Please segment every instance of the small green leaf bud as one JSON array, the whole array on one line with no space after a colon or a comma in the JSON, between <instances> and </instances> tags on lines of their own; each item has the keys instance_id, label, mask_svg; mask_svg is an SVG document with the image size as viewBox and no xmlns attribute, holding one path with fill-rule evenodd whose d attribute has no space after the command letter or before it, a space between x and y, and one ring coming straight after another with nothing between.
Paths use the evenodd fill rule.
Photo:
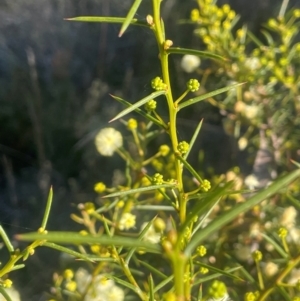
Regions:
<instances>
[{"instance_id":1,"label":"small green leaf bud","mask_svg":"<svg viewBox=\"0 0 300 301\"><path fill-rule=\"evenodd\" d=\"M170 151L170 147L168 145L164 144L165 145L161 145L159 149L159 151L160 155L164 157L168 155Z\"/></svg>"},{"instance_id":2,"label":"small green leaf bud","mask_svg":"<svg viewBox=\"0 0 300 301\"><path fill-rule=\"evenodd\" d=\"M177 147L177 149L181 155L183 155L187 153L189 149L189 144L185 141L183 141L179 143Z\"/></svg>"},{"instance_id":3,"label":"small green leaf bud","mask_svg":"<svg viewBox=\"0 0 300 301\"><path fill-rule=\"evenodd\" d=\"M152 99L153 100L148 101L145 105L145 109L149 112L154 111L156 109L157 103L156 101Z\"/></svg>"},{"instance_id":4,"label":"small green leaf bud","mask_svg":"<svg viewBox=\"0 0 300 301\"><path fill-rule=\"evenodd\" d=\"M253 259L257 262L261 261L263 256L261 251L257 250L253 252L252 255Z\"/></svg>"},{"instance_id":5,"label":"small green leaf bud","mask_svg":"<svg viewBox=\"0 0 300 301\"><path fill-rule=\"evenodd\" d=\"M157 91L164 90L168 87L167 86L160 77L155 77L151 82L151 84L152 88L156 90Z\"/></svg>"},{"instance_id":6,"label":"small green leaf bud","mask_svg":"<svg viewBox=\"0 0 300 301\"><path fill-rule=\"evenodd\" d=\"M136 129L138 124L136 119L132 118L128 120L127 124L127 128L130 130L134 130Z\"/></svg>"},{"instance_id":7,"label":"small green leaf bud","mask_svg":"<svg viewBox=\"0 0 300 301\"><path fill-rule=\"evenodd\" d=\"M196 79L190 79L187 83L187 89L192 92L195 92L199 90L200 86L200 84L198 80Z\"/></svg>"},{"instance_id":8,"label":"small green leaf bud","mask_svg":"<svg viewBox=\"0 0 300 301\"><path fill-rule=\"evenodd\" d=\"M157 173L153 176L152 180L155 185L159 185L163 184L163 176L161 174Z\"/></svg>"}]
</instances>

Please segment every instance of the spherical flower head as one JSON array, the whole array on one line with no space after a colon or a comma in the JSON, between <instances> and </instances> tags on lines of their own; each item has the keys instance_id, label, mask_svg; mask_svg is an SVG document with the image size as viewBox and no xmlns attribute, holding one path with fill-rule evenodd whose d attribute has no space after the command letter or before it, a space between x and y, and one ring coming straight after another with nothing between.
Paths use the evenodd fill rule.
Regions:
<instances>
[{"instance_id":1,"label":"spherical flower head","mask_svg":"<svg viewBox=\"0 0 300 301\"><path fill-rule=\"evenodd\" d=\"M189 144L185 141L183 141L179 143L177 147L177 149L181 155L183 155L187 153L189 149Z\"/></svg>"},{"instance_id":2,"label":"spherical flower head","mask_svg":"<svg viewBox=\"0 0 300 301\"><path fill-rule=\"evenodd\" d=\"M161 239L161 234L157 232L156 231L154 225L152 224L148 229L144 236L143 236L142 240L150 243L155 244L159 243ZM144 223L143 223L141 227L141 231L146 227L148 223L146 222Z\"/></svg>"},{"instance_id":3,"label":"spherical flower head","mask_svg":"<svg viewBox=\"0 0 300 301\"><path fill-rule=\"evenodd\" d=\"M203 275L208 273L209 271L209 269L205 267L201 267L199 271L201 275L202 274Z\"/></svg>"},{"instance_id":4,"label":"spherical flower head","mask_svg":"<svg viewBox=\"0 0 300 301\"><path fill-rule=\"evenodd\" d=\"M74 276L74 272L70 269L66 269L63 274L64 278L68 280L71 280Z\"/></svg>"},{"instance_id":5,"label":"spherical flower head","mask_svg":"<svg viewBox=\"0 0 300 301\"><path fill-rule=\"evenodd\" d=\"M255 71L259 69L260 67L261 69L261 63L259 59L260 58L254 57L250 57L246 59L244 63L245 67L249 69L251 71Z\"/></svg>"},{"instance_id":6,"label":"spherical flower head","mask_svg":"<svg viewBox=\"0 0 300 301\"><path fill-rule=\"evenodd\" d=\"M163 183L163 175L162 175L158 173L154 174L154 175L152 179L153 184L158 185L164 184Z\"/></svg>"},{"instance_id":7,"label":"spherical flower head","mask_svg":"<svg viewBox=\"0 0 300 301\"><path fill-rule=\"evenodd\" d=\"M244 297L244 300L247 301L256 301L257 297L256 297L255 293L251 292L247 292Z\"/></svg>"},{"instance_id":8,"label":"spherical flower head","mask_svg":"<svg viewBox=\"0 0 300 301\"><path fill-rule=\"evenodd\" d=\"M300 269L298 269L294 268L290 273L288 278L287 283L291 285L296 285L298 282L300 278Z\"/></svg>"},{"instance_id":9,"label":"spherical flower head","mask_svg":"<svg viewBox=\"0 0 300 301\"><path fill-rule=\"evenodd\" d=\"M103 182L99 182L95 184L94 187L94 191L98 193L101 193L105 191L106 190L106 186Z\"/></svg>"},{"instance_id":10,"label":"spherical flower head","mask_svg":"<svg viewBox=\"0 0 300 301\"><path fill-rule=\"evenodd\" d=\"M166 50L170 48L173 44L173 41L171 40L166 40L164 43L164 49Z\"/></svg>"},{"instance_id":11,"label":"spherical flower head","mask_svg":"<svg viewBox=\"0 0 300 301\"><path fill-rule=\"evenodd\" d=\"M109 290L105 291L106 299L102 299L104 300L111 301L123 301L125 296L124 291L120 288L116 286L114 286Z\"/></svg>"},{"instance_id":12,"label":"spherical flower head","mask_svg":"<svg viewBox=\"0 0 300 301\"><path fill-rule=\"evenodd\" d=\"M273 277L278 271L279 270L278 265L272 262L268 262L265 266L264 268L264 272L266 276L270 278L271 277Z\"/></svg>"},{"instance_id":13,"label":"spherical flower head","mask_svg":"<svg viewBox=\"0 0 300 301\"><path fill-rule=\"evenodd\" d=\"M252 174L248 176L247 176L244 181L244 184L251 190L256 189L254 188L259 187L259 183L260 184L256 176Z\"/></svg>"},{"instance_id":14,"label":"spherical flower head","mask_svg":"<svg viewBox=\"0 0 300 301\"><path fill-rule=\"evenodd\" d=\"M167 87L165 83L163 83L163 80L159 77L155 77L151 82L151 84L152 88L156 90L157 91L166 90Z\"/></svg>"},{"instance_id":15,"label":"spherical flower head","mask_svg":"<svg viewBox=\"0 0 300 301\"><path fill-rule=\"evenodd\" d=\"M130 213L124 213L121 217L120 221L119 222L118 227L121 231L126 230L128 230L134 227L136 223L136 216Z\"/></svg>"},{"instance_id":16,"label":"spherical flower head","mask_svg":"<svg viewBox=\"0 0 300 301\"><path fill-rule=\"evenodd\" d=\"M84 205L84 209L88 214L92 214L95 210L95 206L94 203L90 202L86 202Z\"/></svg>"},{"instance_id":17,"label":"spherical flower head","mask_svg":"<svg viewBox=\"0 0 300 301\"><path fill-rule=\"evenodd\" d=\"M164 231L166 227L166 225L165 221L161 218L157 217L154 222L153 224L155 231L160 232L160 233Z\"/></svg>"},{"instance_id":18,"label":"spherical flower head","mask_svg":"<svg viewBox=\"0 0 300 301\"><path fill-rule=\"evenodd\" d=\"M208 180L204 179L201 185L201 189L206 192L210 190L211 188L211 184Z\"/></svg>"},{"instance_id":19,"label":"spherical flower head","mask_svg":"<svg viewBox=\"0 0 300 301\"><path fill-rule=\"evenodd\" d=\"M166 301L176 301L177 299L177 298L174 292L168 291L170 292L168 292L164 294L163 295L163 300Z\"/></svg>"},{"instance_id":20,"label":"spherical flower head","mask_svg":"<svg viewBox=\"0 0 300 301\"><path fill-rule=\"evenodd\" d=\"M161 145L159 149L159 151L160 155L164 157L168 155L170 151L170 147L168 145L164 144L165 145Z\"/></svg>"},{"instance_id":21,"label":"spherical flower head","mask_svg":"<svg viewBox=\"0 0 300 301\"><path fill-rule=\"evenodd\" d=\"M191 73L195 71L200 65L201 61L199 57L194 55L184 55L181 61L181 66L183 70L187 73Z\"/></svg>"},{"instance_id":22,"label":"spherical flower head","mask_svg":"<svg viewBox=\"0 0 300 301\"><path fill-rule=\"evenodd\" d=\"M293 12L293 16L296 18L300 18L300 9L294 9Z\"/></svg>"},{"instance_id":23,"label":"spherical flower head","mask_svg":"<svg viewBox=\"0 0 300 301\"><path fill-rule=\"evenodd\" d=\"M225 283L222 282L218 280L214 280L210 287L208 291L208 293L211 297L215 299L219 299L223 298L228 295L227 293L227 289Z\"/></svg>"},{"instance_id":24,"label":"spherical flower head","mask_svg":"<svg viewBox=\"0 0 300 301\"><path fill-rule=\"evenodd\" d=\"M205 256L207 251L206 247L202 245L198 247L197 250L197 254L201 257Z\"/></svg>"},{"instance_id":25,"label":"spherical flower head","mask_svg":"<svg viewBox=\"0 0 300 301\"><path fill-rule=\"evenodd\" d=\"M77 285L75 281L68 281L65 286L68 291L72 292L76 291Z\"/></svg>"},{"instance_id":26,"label":"spherical flower head","mask_svg":"<svg viewBox=\"0 0 300 301\"><path fill-rule=\"evenodd\" d=\"M195 22L198 21L200 17L200 13L198 9L193 9L191 12L191 17L190 15L191 21Z\"/></svg>"},{"instance_id":27,"label":"spherical flower head","mask_svg":"<svg viewBox=\"0 0 300 301\"><path fill-rule=\"evenodd\" d=\"M106 156L112 156L115 151L123 145L123 139L121 133L113 128L104 128L96 135L95 139L95 143L97 150L101 155Z\"/></svg>"},{"instance_id":28,"label":"spherical flower head","mask_svg":"<svg viewBox=\"0 0 300 301\"><path fill-rule=\"evenodd\" d=\"M261 251L257 250L255 250L252 254L252 258L257 262L261 261L263 256Z\"/></svg>"},{"instance_id":29,"label":"spherical flower head","mask_svg":"<svg viewBox=\"0 0 300 301\"><path fill-rule=\"evenodd\" d=\"M145 104L145 109L149 112L153 111L155 110L157 106L157 102L153 99L149 101Z\"/></svg>"},{"instance_id":30,"label":"spherical flower head","mask_svg":"<svg viewBox=\"0 0 300 301\"><path fill-rule=\"evenodd\" d=\"M282 214L279 222L281 226L285 227L287 229L293 228L296 222L297 212L297 211L294 206L290 206L286 208Z\"/></svg>"},{"instance_id":31,"label":"spherical flower head","mask_svg":"<svg viewBox=\"0 0 300 301\"><path fill-rule=\"evenodd\" d=\"M249 119L249 120L253 119L258 115L259 111L259 107L254 105L245 105L243 113L244 113L245 117Z\"/></svg>"},{"instance_id":32,"label":"spherical flower head","mask_svg":"<svg viewBox=\"0 0 300 301\"><path fill-rule=\"evenodd\" d=\"M190 79L187 83L187 89L192 92L195 92L199 90L200 86L200 84L198 80L196 79Z\"/></svg>"},{"instance_id":33,"label":"spherical flower head","mask_svg":"<svg viewBox=\"0 0 300 301\"><path fill-rule=\"evenodd\" d=\"M4 288L11 288L13 283L10 279L5 279L2 284Z\"/></svg>"},{"instance_id":34,"label":"spherical flower head","mask_svg":"<svg viewBox=\"0 0 300 301\"><path fill-rule=\"evenodd\" d=\"M239 150L243 151L247 146L248 144L248 139L244 137L242 137L238 140L238 144Z\"/></svg>"},{"instance_id":35,"label":"spherical flower head","mask_svg":"<svg viewBox=\"0 0 300 301\"><path fill-rule=\"evenodd\" d=\"M283 239L284 238L287 236L288 232L286 228L282 227L278 230L278 236Z\"/></svg>"},{"instance_id":36,"label":"spherical flower head","mask_svg":"<svg viewBox=\"0 0 300 301\"><path fill-rule=\"evenodd\" d=\"M137 128L138 124L136 119L132 118L128 120L127 124L127 128L130 130L135 130Z\"/></svg>"}]
</instances>

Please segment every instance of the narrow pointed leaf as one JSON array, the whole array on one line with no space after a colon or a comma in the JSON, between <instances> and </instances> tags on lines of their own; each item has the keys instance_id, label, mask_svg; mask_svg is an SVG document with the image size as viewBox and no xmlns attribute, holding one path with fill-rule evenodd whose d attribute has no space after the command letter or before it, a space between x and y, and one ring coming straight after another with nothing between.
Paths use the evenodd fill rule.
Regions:
<instances>
[{"instance_id":1,"label":"narrow pointed leaf","mask_svg":"<svg viewBox=\"0 0 300 301\"><path fill-rule=\"evenodd\" d=\"M269 46L274 46L274 41L271 35L268 31L264 30L261 30L262 33L265 37L267 41Z\"/></svg>"},{"instance_id":2,"label":"narrow pointed leaf","mask_svg":"<svg viewBox=\"0 0 300 301\"><path fill-rule=\"evenodd\" d=\"M141 109L138 108L134 111L141 115L147 119L151 121L160 127L167 129L160 121L153 116L145 112ZM111 97L123 104L127 106L127 107L131 107L132 105L131 103L121 98L110 94Z\"/></svg>"},{"instance_id":3,"label":"narrow pointed leaf","mask_svg":"<svg viewBox=\"0 0 300 301\"><path fill-rule=\"evenodd\" d=\"M109 121L111 122L116 120L126 115L140 107L149 101L149 100L154 99L159 96L162 95L163 95L167 92L164 90L160 90L162 91L157 91L152 93L146 97L133 104L129 107L121 112L115 117L111 120Z\"/></svg>"},{"instance_id":4,"label":"narrow pointed leaf","mask_svg":"<svg viewBox=\"0 0 300 301\"><path fill-rule=\"evenodd\" d=\"M49 192L47 201L45 210L43 220L41 226L42 229L46 229L46 227L50 212L53 198L53 189L51 185Z\"/></svg>"},{"instance_id":5,"label":"narrow pointed leaf","mask_svg":"<svg viewBox=\"0 0 300 301\"><path fill-rule=\"evenodd\" d=\"M21 234L16 235L16 239L23 241L45 240L50 242L66 244L92 244L111 245L129 247L136 247L145 249L148 252L157 253L161 253L161 247L158 245L140 241L136 239L122 236L116 236L110 237L106 235L93 235L89 234L85 235L82 235L76 232L53 232L55 231L45 234L41 234L34 232L33 233Z\"/></svg>"},{"instance_id":6,"label":"narrow pointed leaf","mask_svg":"<svg viewBox=\"0 0 300 301\"><path fill-rule=\"evenodd\" d=\"M80 253L68 248L58 245L54 243L48 242L44 242L43 245L44 246L57 250L61 252L66 253L76 258L91 262L100 261L115 262L115 260L114 259L109 257L101 258L98 257L94 255L84 254Z\"/></svg>"},{"instance_id":7,"label":"narrow pointed leaf","mask_svg":"<svg viewBox=\"0 0 300 301\"><path fill-rule=\"evenodd\" d=\"M216 218L205 228L200 231L194 235L184 251L189 256L194 250L203 240L226 224L233 220L240 214L250 209L254 206L273 195L281 189L285 187L293 181L300 176L300 168L277 180L267 188L259 192L255 195L243 203L241 203L222 215Z\"/></svg>"},{"instance_id":8,"label":"narrow pointed leaf","mask_svg":"<svg viewBox=\"0 0 300 301\"><path fill-rule=\"evenodd\" d=\"M160 277L164 279L167 279L168 277L168 276L164 274L160 271L158 270L152 265L146 262L139 260L138 261L139 263L144 266L150 271Z\"/></svg>"},{"instance_id":9,"label":"narrow pointed leaf","mask_svg":"<svg viewBox=\"0 0 300 301\"><path fill-rule=\"evenodd\" d=\"M194 104L203 100L220 94L228 91L244 84L245 83L239 83L237 84L236 84L226 87L210 92L199 96L188 100L180 104L179 103L178 109L182 109L183 108Z\"/></svg>"},{"instance_id":10,"label":"narrow pointed leaf","mask_svg":"<svg viewBox=\"0 0 300 301\"><path fill-rule=\"evenodd\" d=\"M137 291L137 287L130 283L114 276L110 274L107 274L106 276L107 278L112 279L119 284L130 289L131 290L136 293Z\"/></svg>"},{"instance_id":11,"label":"narrow pointed leaf","mask_svg":"<svg viewBox=\"0 0 300 301\"><path fill-rule=\"evenodd\" d=\"M157 285L156 286L154 290L155 293L159 291L159 290L163 288L169 283L173 280L174 276L175 275L172 275L170 276L161 282Z\"/></svg>"},{"instance_id":12,"label":"narrow pointed leaf","mask_svg":"<svg viewBox=\"0 0 300 301\"><path fill-rule=\"evenodd\" d=\"M222 197L226 195L227 195L228 190L232 187L233 183L234 182L228 182L222 187L218 187L213 190L215 191L210 192L208 197L204 197L204 199L200 200L194 206L190 208L190 211L184 223L181 227L182 231L179 231L180 234L178 240L180 242L183 237L184 233L183 229L186 229L195 218L196 216L200 216L206 213L211 207L216 202ZM203 229L200 230L203 231Z\"/></svg>"},{"instance_id":13,"label":"narrow pointed leaf","mask_svg":"<svg viewBox=\"0 0 300 301\"><path fill-rule=\"evenodd\" d=\"M289 257L289 253L288 255L285 250L273 239L267 235L263 233L261 233L262 237L273 246L282 257L287 259Z\"/></svg>"},{"instance_id":14,"label":"narrow pointed leaf","mask_svg":"<svg viewBox=\"0 0 300 301\"><path fill-rule=\"evenodd\" d=\"M196 50L183 48L175 47L171 47L166 51L170 54L186 54L193 55L201 57L213 59L218 60L226 61L229 60L221 56L208 52Z\"/></svg>"},{"instance_id":15,"label":"narrow pointed leaf","mask_svg":"<svg viewBox=\"0 0 300 301\"><path fill-rule=\"evenodd\" d=\"M201 129L203 122L203 118L199 123L196 129L195 130L195 131L189 144L189 148L188 152L184 155L184 159L187 159L190 152L193 147L194 144L196 140Z\"/></svg>"},{"instance_id":16,"label":"narrow pointed leaf","mask_svg":"<svg viewBox=\"0 0 300 301\"><path fill-rule=\"evenodd\" d=\"M248 30L247 33L247 34L250 38L257 46L261 47L265 46L264 45L252 32Z\"/></svg>"},{"instance_id":17,"label":"narrow pointed leaf","mask_svg":"<svg viewBox=\"0 0 300 301\"><path fill-rule=\"evenodd\" d=\"M14 248L7 235L5 231L1 225L0 226L0 237L1 237L9 252L12 253L14 252Z\"/></svg>"},{"instance_id":18,"label":"narrow pointed leaf","mask_svg":"<svg viewBox=\"0 0 300 301\"><path fill-rule=\"evenodd\" d=\"M142 0L135 0L135 1L131 7L122 25L121 29L119 33L119 37L121 37L126 30L130 24L134 16L140 5Z\"/></svg>"},{"instance_id":19,"label":"narrow pointed leaf","mask_svg":"<svg viewBox=\"0 0 300 301\"><path fill-rule=\"evenodd\" d=\"M124 23L126 19L125 18L117 17L108 17L90 16L78 16L80 17L68 18L63 19L67 21L86 22L105 23ZM132 19L130 23L131 25L135 25L147 27L149 28L149 26L146 21L144 21L136 19Z\"/></svg>"},{"instance_id":20,"label":"narrow pointed leaf","mask_svg":"<svg viewBox=\"0 0 300 301\"><path fill-rule=\"evenodd\" d=\"M182 162L184 166L201 184L203 182L202 178L200 176L188 162L178 153L175 153L176 158L180 160L181 164Z\"/></svg>"},{"instance_id":21,"label":"narrow pointed leaf","mask_svg":"<svg viewBox=\"0 0 300 301\"><path fill-rule=\"evenodd\" d=\"M13 266L11 270L12 271L18 270L24 268L25 266L25 264L20 264Z\"/></svg>"},{"instance_id":22,"label":"narrow pointed leaf","mask_svg":"<svg viewBox=\"0 0 300 301\"><path fill-rule=\"evenodd\" d=\"M142 241L143 238L146 234L152 225L154 221L156 218L155 216L144 228L139 235L137 239L141 241ZM126 256L124 260L127 265L129 265L129 262L132 256L136 250L137 248L134 247L130 249Z\"/></svg>"},{"instance_id":23,"label":"narrow pointed leaf","mask_svg":"<svg viewBox=\"0 0 300 301\"><path fill-rule=\"evenodd\" d=\"M0 286L0 294L2 294L4 298L4 300L8 301L12 301L12 300L8 294L3 286Z\"/></svg>"},{"instance_id":24,"label":"narrow pointed leaf","mask_svg":"<svg viewBox=\"0 0 300 301\"><path fill-rule=\"evenodd\" d=\"M147 191L151 191L156 190L163 188L175 188L176 186L176 184L172 183L170 184L152 185L144 187L142 187L134 189L126 190L113 193L104 196L101 198L109 198L113 197L129 195L129 194L142 193Z\"/></svg>"},{"instance_id":25,"label":"narrow pointed leaf","mask_svg":"<svg viewBox=\"0 0 300 301\"><path fill-rule=\"evenodd\" d=\"M148 277L149 289L149 299L147 300L152 301L156 300L154 298L154 283L152 275L150 273L149 279Z\"/></svg>"},{"instance_id":26,"label":"narrow pointed leaf","mask_svg":"<svg viewBox=\"0 0 300 301\"><path fill-rule=\"evenodd\" d=\"M205 277L201 277L200 279L195 281L193 284L194 285L200 284L214 279L218 278L223 275L224 271L220 270L220 272L218 273L213 274ZM233 267L235 268L228 269L226 272L226 276L233 277L235 276L229 274L234 271L243 268L241 267ZM240 278L237 279L241 280Z\"/></svg>"},{"instance_id":27,"label":"narrow pointed leaf","mask_svg":"<svg viewBox=\"0 0 300 301\"><path fill-rule=\"evenodd\" d=\"M208 265L204 263L196 261L195 264L198 264L200 267L204 267L210 270L210 271L218 273L220 276L222 275L226 276L235 280L241 281L245 281L243 279L239 277L232 274L230 273L242 268L242 266L235 267L227 270L222 270L210 265ZM193 284L198 284L202 282L197 282Z\"/></svg>"}]
</instances>

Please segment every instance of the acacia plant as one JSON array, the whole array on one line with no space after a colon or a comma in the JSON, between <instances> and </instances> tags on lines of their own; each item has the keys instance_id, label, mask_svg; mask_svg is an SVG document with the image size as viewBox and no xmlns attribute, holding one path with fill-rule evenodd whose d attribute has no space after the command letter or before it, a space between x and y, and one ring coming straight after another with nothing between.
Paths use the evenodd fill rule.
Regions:
<instances>
[{"instance_id":1,"label":"acacia plant","mask_svg":"<svg viewBox=\"0 0 300 301\"><path fill-rule=\"evenodd\" d=\"M120 120L131 134L133 139L123 139L122 133L111 126L101 130L95 138L95 146L102 156L120 155L126 163L123 179L111 187L102 182L96 183L95 188L100 197L96 201L78 205L79 214L72 214L72 219L83 227L81 232L47 232L46 223L52 198L50 194L44 220L38 233L17 234L17 240L34 241L22 254L12 248L6 236L4 240L12 258L0 271L2 277L19 267L16 260L27 258L37 246L46 246L69 254L80 261L81 267L74 271L73 267L54 275L54 285L51 291L51 300L141 300L145 301L164 300L186 301L191 300L270 300L296 300L299 282L287 283L286 279L300 262L299 245L288 244L288 230L283 227L272 228L272 233L261 234L259 243L254 244L251 269L238 262L230 252L222 252L221 246L229 242L230 229L247 230L249 220L263 219L263 209L296 190L300 186L290 184L300 176L299 168L276 179L273 183L259 191L249 191L236 188L235 182L221 176L211 184L210 180L202 177L189 162L189 154L201 129L202 120L195 129L191 141L180 141L177 134L177 117L187 106L196 106L200 101L211 98L241 86L241 82L199 95L194 94L201 86L196 78L189 79L181 95L174 95L169 65L169 56L195 55L205 59L229 61L225 52L221 55L190 49L174 47L168 38L161 15L162 0L152 0L152 10L144 20L134 19L135 14L143 1L135 0L126 17L90 17L84 16L67 19L67 21L121 23L120 38L129 26L143 26L153 33L157 43L157 56L161 66L151 84L153 91L142 99L129 101L117 96L111 96L126 107L112 121ZM272 276L271 281L262 270L262 262L265 249L262 241L269 243L270 256L276 260L278 269ZM149 142L162 132L168 135L169 143L161 145L155 154L149 153ZM157 102L167 102L168 120L162 119ZM139 122L128 114L135 113L142 118ZM231 196L243 193L243 200ZM2 279L3 286L8 282ZM72 245L65 248L62 244Z\"/></svg>"}]
</instances>

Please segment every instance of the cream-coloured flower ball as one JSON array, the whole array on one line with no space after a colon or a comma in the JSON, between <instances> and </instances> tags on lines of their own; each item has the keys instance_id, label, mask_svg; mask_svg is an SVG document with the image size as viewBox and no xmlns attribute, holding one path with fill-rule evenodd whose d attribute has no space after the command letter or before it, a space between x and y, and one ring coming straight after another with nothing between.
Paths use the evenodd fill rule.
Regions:
<instances>
[{"instance_id":1,"label":"cream-coloured flower ball","mask_svg":"<svg viewBox=\"0 0 300 301\"><path fill-rule=\"evenodd\" d=\"M188 73L190 73L196 70L200 65L201 61L199 57L194 55L184 55L181 61L181 66L184 71Z\"/></svg>"},{"instance_id":2,"label":"cream-coloured flower ball","mask_svg":"<svg viewBox=\"0 0 300 301\"><path fill-rule=\"evenodd\" d=\"M101 155L106 156L112 156L115 151L123 145L123 139L121 133L113 128L104 128L96 135L95 139L95 143L97 150Z\"/></svg>"}]
</instances>

